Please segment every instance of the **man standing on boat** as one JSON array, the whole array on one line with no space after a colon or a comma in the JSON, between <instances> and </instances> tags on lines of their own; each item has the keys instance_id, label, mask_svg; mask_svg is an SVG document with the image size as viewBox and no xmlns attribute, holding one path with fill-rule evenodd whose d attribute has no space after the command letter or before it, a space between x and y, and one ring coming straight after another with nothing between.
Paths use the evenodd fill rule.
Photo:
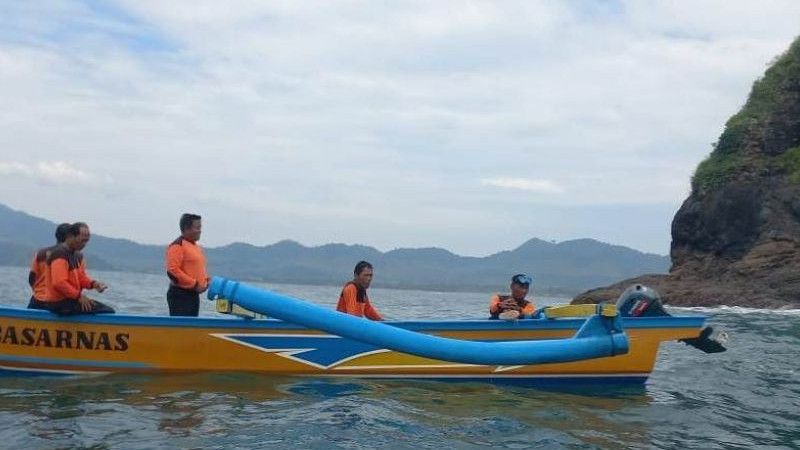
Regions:
<instances>
[{"instance_id":1,"label":"man standing on boat","mask_svg":"<svg viewBox=\"0 0 800 450\"><path fill-rule=\"evenodd\" d=\"M187 213L181 216L179 223L181 235L166 248L166 269L170 284L167 294L167 300L170 316L199 316L199 294L207 290L210 279L206 270L206 260L201 247L197 243L201 235L201 216Z\"/></svg>"},{"instance_id":2,"label":"man standing on boat","mask_svg":"<svg viewBox=\"0 0 800 450\"><path fill-rule=\"evenodd\" d=\"M66 230L64 242L50 251L47 257L45 277L46 293L42 300L32 299L29 307L33 309L45 309L60 315L69 315L85 313L93 314L98 313L115 313L114 309L103 303L90 298L83 294L83 289L93 289L99 292L105 291L107 287L104 283L90 278L86 272L85 260L81 252L90 239L91 235L88 225L82 222L78 222L69 226Z\"/></svg>"},{"instance_id":3,"label":"man standing on boat","mask_svg":"<svg viewBox=\"0 0 800 450\"><path fill-rule=\"evenodd\" d=\"M46 286L47 259L52 251L59 247L66 239L67 231L71 224L63 223L58 225L55 231L56 244L55 245L39 249L35 253L32 260L28 280L32 290L32 295L28 307L30 309L34 309L34 300L42 301L47 295Z\"/></svg>"},{"instance_id":4,"label":"man standing on boat","mask_svg":"<svg viewBox=\"0 0 800 450\"><path fill-rule=\"evenodd\" d=\"M337 311L360 317L365 317L372 320L379 321L383 320L382 316L373 307L370 302L367 292L373 277L373 267L369 262L363 261L359 261L354 269L354 279L345 284L341 292L337 307Z\"/></svg>"},{"instance_id":5,"label":"man standing on boat","mask_svg":"<svg viewBox=\"0 0 800 450\"><path fill-rule=\"evenodd\" d=\"M533 302L526 299L532 281L531 277L525 274L517 274L512 277L510 287L510 295L495 294L490 301L489 310L491 319L499 319L512 320L533 314L535 308Z\"/></svg>"}]
</instances>

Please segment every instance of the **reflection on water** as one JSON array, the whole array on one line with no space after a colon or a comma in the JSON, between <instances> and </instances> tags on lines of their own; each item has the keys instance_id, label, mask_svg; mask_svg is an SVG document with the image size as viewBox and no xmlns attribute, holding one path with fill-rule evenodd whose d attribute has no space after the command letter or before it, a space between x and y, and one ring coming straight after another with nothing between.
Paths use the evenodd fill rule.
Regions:
<instances>
[{"instance_id":1,"label":"reflection on water","mask_svg":"<svg viewBox=\"0 0 800 450\"><path fill-rule=\"evenodd\" d=\"M582 442L609 448L619 446L620 436L626 436L626 445L637 446L647 440L648 430L644 424L629 421L621 423L612 418L616 412L647 407L650 399L643 389L610 391L601 396L489 385L481 383L295 378L286 378L244 374L192 374L155 376L121 376L63 379L47 378L6 380L0 393L0 418L6 420L13 416L17 424L24 424L26 434L2 432L9 443L22 444L31 439L60 446L89 445L101 442L126 448L159 444L160 440L203 443L224 446L228 443L269 442L272 447L301 445L324 448L327 442L345 447L367 444L401 449L409 436L425 436L433 442L452 441L466 445L517 448L539 445L548 446ZM365 429L377 434L369 441L363 441Z\"/></svg>"},{"instance_id":2,"label":"reflection on water","mask_svg":"<svg viewBox=\"0 0 800 450\"><path fill-rule=\"evenodd\" d=\"M408 411L415 411L421 421L435 420L442 424L459 424L453 431L459 433L464 440L474 436L491 437L493 445L503 444L514 447L519 435L528 435L532 429L544 430L584 442L588 442L608 448L622 435L627 435L630 445L647 440L647 429L639 423L620 423L612 418L616 412L648 406L650 399L643 387L626 388L610 387L601 391L584 388L569 389L564 387L557 391L549 388L545 391L528 388L486 385L481 383L400 382L381 382L380 396L402 402ZM542 443L551 438L546 437Z\"/></svg>"}]
</instances>

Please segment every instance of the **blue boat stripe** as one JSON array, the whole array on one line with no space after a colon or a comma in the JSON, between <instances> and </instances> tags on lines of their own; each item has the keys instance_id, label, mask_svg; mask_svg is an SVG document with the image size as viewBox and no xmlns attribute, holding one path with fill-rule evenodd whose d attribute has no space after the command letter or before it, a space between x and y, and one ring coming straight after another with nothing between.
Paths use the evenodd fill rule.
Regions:
<instances>
[{"instance_id":1,"label":"blue boat stripe","mask_svg":"<svg viewBox=\"0 0 800 450\"><path fill-rule=\"evenodd\" d=\"M20 362L36 364L61 365L70 366L112 368L149 368L153 366L145 363L137 362L107 361L85 360L58 358L31 357L23 356L0 354L0 361L5 361Z\"/></svg>"},{"instance_id":2,"label":"blue boat stripe","mask_svg":"<svg viewBox=\"0 0 800 450\"><path fill-rule=\"evenodd\" d=\"M212 336L269 353L274 353L286 358L322 369L328 369L349 360L370 354L380 353L388 351L369 344L333 335L285 334L271 334L255 333L249 334L227 333L213 333Z\"/></svg>"},{"instance_id":3,"label":"blue boat stripe","mask_svg":"<svg viewBox=\"0 0 800 450\"><path fill-rule=\"evenodd\" d=\"M493 374L485 376L472 374L432 374L428 375L412 374L395 375L389 374L344 374L340 373L332 374L313 374L312 376L339 378L350 378L391 380L395 379L450 382L471 382L490 383L526 386L554 385L568 387L580 387L588 385L644 385L648 378L648 374L620 374L608 375L598 374L564 375L557 374L549 375L513 375Z\"/></svg>"},{"instance_id":4,"label":"blue boat stripe","mask_svg":"<svg viewBox=\"0 0 800 450\"><path fill-rule=\"evenodd\" d=\"M390 380L395 379L450 382L487 382L525 386L548 385L562 385L566 387L579 387L588 384L643 385L648 378L648 374L626 374L604 375L594 374L572 375L488 375L490 376L449 374L425 375L416 374L400 375L374 374L321 374L312 376L335 378L365 378ZM0 366L0 377L39 376L56 376L63 377L87 375L92 373L66 370L37 369L29 368L13 368Z\"/></svg>"},{"instance_id":5,"label":"blue boat stripe","mask_svg":"<svg viewBox=\"0 0 800 450\"><path fill-rule=\"evenodd\" d=\"M619 378L646 378L650 375L647 373L627 373L605 374L594 374L590 373L584 374L499 374L493 373L484 375L476 374L359 374L329 373L310 374L310 376L331 377L385 377L408 378L506 378L569 379L585 379L589 378L593 379L606 378L610 379Z\"/></svg>"},{"instance_id":6,"label":"blue boat stripe","mask_svg":"<svg viewBox=\"0 0 800 450\"><path fill-rule=\"evenodd\" d=\"M104 375L109 373L105 371L83 371L65 370L45 369L23 368L0 366L0 377L72 377L81 376Z\"/></svg>"}]
</instances>

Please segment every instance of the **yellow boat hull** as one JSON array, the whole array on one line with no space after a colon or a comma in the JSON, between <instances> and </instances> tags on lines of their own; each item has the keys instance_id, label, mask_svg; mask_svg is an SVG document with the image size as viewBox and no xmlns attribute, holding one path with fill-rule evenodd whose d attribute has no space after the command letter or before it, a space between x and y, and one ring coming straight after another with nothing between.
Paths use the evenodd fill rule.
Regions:
<instances>
[{"instance_id":1,"label":"yellow boat hull","mask_svg":"<svg viewBox=\"0 0 800 450\"><path fill-rule=\"evenodd\" d=\"M653 369L660 343L698 336L704 321L703 317L624 318L623 325L631 343L627 354L570 362L515 366L493 366L465 364L434 360L383 349L360 347L357 342L276 320L247 320L239 318L183 318L113 315L58 317L48 312L6 307L0 307L0 369L7 375L53 374L211 372L250 372L279 375L380 377L391 378L459 378L492 380L539 379L643 382ZM574 335L583 319L554 318L522 320L515 322L481 320L465 321L395 322L396 326L416 331L455 339L489 341L524 340L567 338Z\"/></svg>"}]
</instances>

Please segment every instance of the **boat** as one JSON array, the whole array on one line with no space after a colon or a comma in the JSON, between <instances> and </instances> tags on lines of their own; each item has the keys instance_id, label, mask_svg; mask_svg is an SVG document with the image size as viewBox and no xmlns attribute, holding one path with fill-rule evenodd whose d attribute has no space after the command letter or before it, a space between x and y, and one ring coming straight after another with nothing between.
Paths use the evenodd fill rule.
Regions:
<instances>
[{"instance_id":1,"label":"boat","mask_svg":"<svg viewBox=\"0 0 800 450\"><path fill-rule=\"evenodd\" d=\"M209 285L208 298L217 302L219 311L235 313L224 317L174 317L114 314L59 316L46 311L0 306L0 374L8 376L77 375L128 373L250 372L273 375L376 378L407 378L481 381L522 384L567 383L643 383L653 369L661 342L680 340L710 353L725 349L710 337L710 328L704 328L705 316L671 316L664 311L656 294L641 286L615 304L575 305L543 308L532 318L512 321L494 320L397 321L375 322L319 307L311 303L216 276Z\"/></svg>"}]
</instances>

